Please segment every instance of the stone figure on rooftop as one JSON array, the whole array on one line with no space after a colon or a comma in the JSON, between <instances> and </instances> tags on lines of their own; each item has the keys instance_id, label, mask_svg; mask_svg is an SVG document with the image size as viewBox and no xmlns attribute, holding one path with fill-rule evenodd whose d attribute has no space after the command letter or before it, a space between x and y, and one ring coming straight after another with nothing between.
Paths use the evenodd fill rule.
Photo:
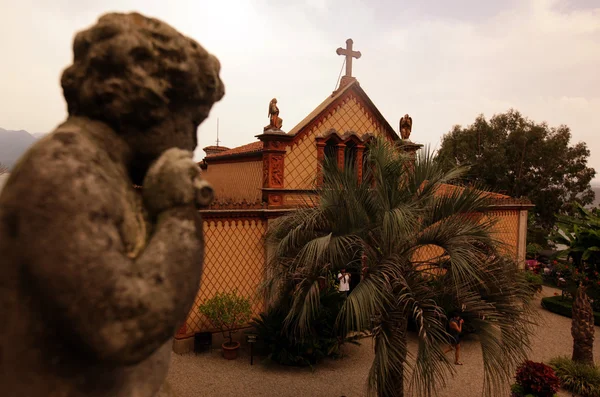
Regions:
<instances>
[{"instance_id":1,"label":"stone figure on rooftop","mask_svg":"<svg viewBox=\"0 0 600 397\"><path fill-rule=\"evenodd\" d=\"M68 118L47 136L37 142L19 159L0 196L0 301L0 385L4 396L112 396L165 396L164 381L168 368L172 337L186 317L196 295L202 271L204 245L201 219L197 209L212 202L212 187L202 179L191 154L197 144L197 127L208 115L213 104L225 95L218 60L197 43L162 22L136 13L103 15L94 26L77 34L73 45L74 63L64 71L61 82L68 109Z\"/></svg>"},{"instance_id":2,"label":"stone figure on rooftop","mask_svg":"<svg viewBox=\"0 0 600 397\"><path fill-rule=\"evenodd\" d=\"M269 104L269 113L268 115L270 122L269 126L264 127L264 131L271 130L280 130L282 126L282 120L279 116L279 110L277 106L277 99L273 98Z\"/></svg>"},{"instance_id":3,"label":"stone figure on rooftop","mask_svg":"<svg viewBox=\"0 0 600 397\"><path fill-rule=\"evenodd\" d=\"M404 114L406 115L400 119L400 123L399 129L400 127L401 138L404 140L408 140L410 136L412 129L412 119L408 114Z\"/></svg>"}]
</instances>

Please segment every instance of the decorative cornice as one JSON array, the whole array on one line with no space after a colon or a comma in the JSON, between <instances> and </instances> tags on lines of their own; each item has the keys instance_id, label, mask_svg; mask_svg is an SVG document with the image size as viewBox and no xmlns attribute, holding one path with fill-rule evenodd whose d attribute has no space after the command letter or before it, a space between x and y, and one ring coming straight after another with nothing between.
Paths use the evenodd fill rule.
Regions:
<instances>
[{"instance_id":1,"label":"decorative cornice","mask_svg":"<svg viewBox=\"0 0 600 397\"><path fill-rule=\"evenodd\" d=\"M222 210L238 210L261 209L267 209L267 204L259 200L253 202L249 202L244 199L240 202L237 202L230 200L215 201L205 210L201 211Z\"/></svg>"},{"instance_id":2,"label":"decorative cornice","mask_svg":"<svg viewBox=\"0 0 600 397\"><path fill-rule=\"evenodd\" d=\"M332 128L327 131L316 138L317 142L323 142L329 140L332 136L337 138L340 142L344 142L352 140L356 142L367 143L372 139L373 139L377 136L373 133L366 133L361 136L355 131L347 131L341 134L336 130L336 129Z\"/></svg>"}]
</instances>

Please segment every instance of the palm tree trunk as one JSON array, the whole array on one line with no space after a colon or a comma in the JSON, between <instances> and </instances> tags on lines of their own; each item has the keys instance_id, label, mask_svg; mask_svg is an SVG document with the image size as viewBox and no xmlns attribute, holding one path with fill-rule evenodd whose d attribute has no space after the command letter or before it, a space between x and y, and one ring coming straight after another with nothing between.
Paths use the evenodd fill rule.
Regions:
<instances>
[{"instance_id":1,"label":"palm tree trunk","mask_svg":"<svg viewBox=\"0 0 600 397\"><path fill-rule=\"evenodd\" d=\"M594 365L593 353L594 333L594 318L591 303L585 292L585 287L580 285L577 290L574 302L572 308L572 323L571 332L573 339L573 351L572 360L580 363Z\"/></svg>"},{"instance_id":2,"label":"palm tree trunk","mask_svg":"<svg viewBox=\"0 0 600 397\"><path fill-rule=\"evenodd\" d=\"M388 368L388 371L379 374L379 380L377 390L377 397L404 397L404 364L407 358L407 348L400 348L398 354L394 354L393 358L389 357L396 363L402 365L393 365ZM388 334L385 343L379 338L375 338L375 348L377 353L381 354L387 349L379 347L378 344L382 345L389 344L396 347L407 346L407 324L406 319L399 320L391 321L386 324L388 328Z\"/></svg>"}]
</instances>

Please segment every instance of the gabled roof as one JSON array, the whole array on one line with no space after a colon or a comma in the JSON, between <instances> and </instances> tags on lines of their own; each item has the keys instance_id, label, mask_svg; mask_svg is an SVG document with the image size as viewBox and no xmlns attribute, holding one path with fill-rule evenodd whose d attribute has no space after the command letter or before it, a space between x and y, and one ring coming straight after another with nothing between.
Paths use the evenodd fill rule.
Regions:
<instances>
[{"instance_id":1,"label":"gabled roof","mask_svg":"<svg viewBox=\"0 0 600 397\"><path fill-rule=\"evenodd\" d=\"M214 146L208 146L202 149L205 150L221 150L225 151L226 150L230 150L229 148L222 146L216 146L212 145Z\"/></svg>"},{"instance_id":2,"label":"gabled roof","mask_svg":"<svg viewBox=\"0 0 600 397\"><path fill-rule=\"evenodd\" d=\"M358 80L352 78L352 80L344 86L335 91L292 129L288 133L288 135L296 135L302 132L305 128L318 119L320 115L327 113L334 108L337 104L348 92L352 91L363 100L369 109L375 116L382 125L390 137L395 140L400 139L398 135L393 128L383 116L365 92L360 86Z\"/></svg>"},{"instance_id":3,"label":"gabled roof","mask_svg":"<svg viewBox=\"0 0 600 397\"><path fill-rule=\"evenodd\" d=\"M345 98L347 93L352 92L363 101L365 106L371 111L381 124L391 139L396 140L400 139L396 132L379 111L368 96L360 86L359 82L356 79L352 78L347 84L337 89L301 121L286 134L295 136L304 132L313 122L318 121L321 115L326 114L333 110L338 103ZM258 141L227 150L222 152L205 156L206 160L224 159L250 155L254 153L259 154L263 148L263 142Z\"/></svg>"}]
</instances>

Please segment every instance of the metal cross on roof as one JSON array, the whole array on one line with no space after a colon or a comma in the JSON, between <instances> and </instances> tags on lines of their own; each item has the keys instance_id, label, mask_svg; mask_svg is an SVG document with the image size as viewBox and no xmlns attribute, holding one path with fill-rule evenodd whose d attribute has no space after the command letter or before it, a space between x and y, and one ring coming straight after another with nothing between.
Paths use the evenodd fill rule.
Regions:
<instances>
[{"instance_id":1,"label":"metal cross on roof","mask_svg":"<svg viewBox=\"0 0 600 397\"><path fill-rule=\"evenodd\" d=\"M361 55L361 51L353 51L352 47L353 45L353 39L346 39L346 49L339 47L336 52L339 55L343 55L346 57L345 64L346 68L346 72L345 76L352 77L352 58L360 59Z\"/></svg>"}]
</instances>

